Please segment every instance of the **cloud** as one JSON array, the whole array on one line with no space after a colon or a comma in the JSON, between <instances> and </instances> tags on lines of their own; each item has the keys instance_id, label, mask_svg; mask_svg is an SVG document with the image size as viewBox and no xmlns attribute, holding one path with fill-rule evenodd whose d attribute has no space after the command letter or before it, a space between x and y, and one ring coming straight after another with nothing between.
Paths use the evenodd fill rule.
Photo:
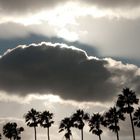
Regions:
<instances>
[{"instance_id":1,"label":"cloud","mask_svg":"<svg viewBox=\"0 0 140 140\"><path fill-rule=\"evenodd\" d=\"M69 2L71 2L75 3L80 2L82 4L97 6L101 8L101 7L104 8L136 8L140 6L140 1L138 0L132 0L134 1L128 0L123 0L125 1L119 0L115 1L109 0L103 0L105 1L99 0L86 0L88 1L79 0L73 1L75 0L60 0L62 1L54 0L51 1L47 0L39 0L41 1L35 0L10 0L4 1L6 0L0 0L0 8L2 13L7 13L11 12L15 14L24 13L33 13L37 11L43 10L50 9L59 5L65 4Z\"/></svg>"},{"instance_id":2,"label":"cloud","mask_svg":"<svg viewBox=\"0 0 140 140\"><path fill-rule=\"evenodd\" d=\"M39 92L41 93L52 92L53 94L57 94L66 99L83 100L99 100L102 96L101 94L103 91L107 99L109 94L104 92L106 88L107 89L111 91L113 86L112 84L107 82L108 78L110 74L104 66L107 62L94 59L89 59L86 53L79 49L73 47L69 47L61 44L51 44L43 43L41 44L32 45L26 46L20 46L16 48L2 56L0 60L0 74L1 78L0 83L0 89L9 92L14 93L16 92L22 95L29 93Z\"/></svg>"},{"instance_id":3,"label":"cloud","mask_svg":"<svg viewBox=\"0 0 140 140\"><path fill-rule=\"evenodd\" d=\"M24 26L23 24L11 22L6 22L8 23L1 23L0 26L0 31L1 29L0 35L0 39L6 40L7 39L13 39L14 42L14 39L20 39L20 41L25 38L29 37L33 34L34 35L42 36L45 37L56 36L56 30L51 27L53 26L51 26L46 23L40 25ZM18 41L19 43L19 40Z\"/></svg>"},{"instance_id":4,"label":"cloud","mask_svg":"<svg viewBox=\"0 0 140 140\"><path fill-rule=\"evenodd\" d=\"M20 24L16 24L11 22L9 23L0 24L0 31L1 29L0 37L1 39L12 38L21 38L27 36L28 36L29 32L29 30L27 28Z\"/></svg>"},{"instance_id":5,"label":"cloud","mask_svg":"<svg viewBox=\"0 0 140 140\"><path fill-rule=\"evenodd\" d=\"M5 13L11 12L15 14L24 13L33 13L37 11L44 10L44 9L52 7L61 3L65 3L65 1L63 0L59 1L57 0L51 0L53 1L47 0L39 0L41 1L35 0L23 0L25 1L21 0L10 0L4 1L6 0L0 0L0 8L2 12L7 12Z\"/></svg>"},{"instance_id":6,"label":"cloud","mask_svg":"<svg viewBox=\"0 0 140 140\"><path fill-rule=\"evenodd\" d=\"M139 38L140 34L140 19L131 20L125 19L112 19L112 20L105 18L101 18L93 19L93 18L89 16L90 17L86 16L88 17L78 18L80 19L76 22L80 23L78 28L81 30L84 30L88 32L88 34L79 34L79 40L82 40L80 41L85 42L92 45L93 44L96 46L98 46L98 50L100 51L100 55L106 57L104 56L117 57L121 58L120 57L124 58L125 57L131 59L131 63L133 58L139 60L140 58L139 52L140 50L139 46L140 42Z\"/></svg>"},{"instance_id":7,"label":"cloud","mask_svg":"<svg viewBox=\"0 0 140 140\"><path fill-rule=\"evenodd\" d=\"M111 72L111 78L112 82L113 82L117 85L115 86L119 86L119 88L121 88L125 86L129 87L133 87L133 91L134 89L137 93L139 91L140 87L139 85L140 81L140 69L136 66L132 64L124 64L120 61L116 61L110 58L106 58L106 59L109 63L108 67L107 65L109 71Z\"/></svg>"},{"instance_id":8,"label":"cloud","mask_svg":"<svg viewBox=\"0 0 140 140\"><path fill-rule=\"evenodd\" d=\"M68 41L62 38L58 37L57 38L56 32L54 28L46 24L28 26L24 26L24 25L11 22L7 23L0 24L0 45L1 43L0 51L0 55L1 55L9 48L14 48L14 47L19 45L20 44L25 44L27 45L33 43L31 42L38 43L39 43L43 41L55 43L64 43L69 45L70 46L76 46L76 47L86 51L88 55L100 56L99 55L99 53L96 47L92 45L89 45L85 43L83 43L79 41Z\"/></svg>"},{"instance_id":9,"label":"cloud","mask_svg":"<svg viewBox=\"0 0 140 140\"><path fill-rule=\"evenodd\" d=\"M128 0L123 0L125 1L119 0L115 1L109 0L93 0L95 1L91 0L87 0L86 3L92 4L100 7L107 8L135 8L140 6L140 1L138 0L132 0L134 1ZM83 0L78 0L81 1Z\"/></svg>"},{"instance_id":10,"label":"cloud","mask_svg":"<svg viewBox=\"0 0 140 140\"><path fill-rule=\"evenodd\" d=\"M10 0L4 1L6 0L0 0L0 12L1 10L0 16L3 22L6 20L11 21L17 21L21 23L27 24L31 22L32 24L37 22L41 22L47 19L48 18L52 19L52 18L55 14L54 20L55 20L59 23L63 24L68 21L72 22L71 18L72 19L81 16L88 15L92 15L96 17L100 17L104 16L111 17L128 17L126 18L135 17L139 17L140 5L140 1L138 0L132 0L134 1L128 0L123 0L125 1L120 0L116 1L108 0L89 0L85 1L81 0L60 0L62 1L54 0L51 1L47 0L39 0L41 1L35 0ZM57 21L57 18L63 17L64 14L64 16L68 15L68 16L67 20L63 20L63 22L60 21L62 20ZM44 12L46 12L44 16L42 18L39 13L46 11ZM48 15L49 12L50 17L46 17L45 15ZM82 12L85 11L84 13ZM28 18L28 23L27 21Z\"/></svg>"},{"instance_id":11,"label":"cloud","mask_svg":"<svg viewBox=\"0 0 140 140\"><path fill-rule=\"evenodd\" d=\"M139 88L138 84L140 81L139 75L140 75L139 68L133 65L126 65L112 59L99 59L92 57L87 56L86 52L80 49L62 44L53 44L44 42L39 44L32 44L28 46L22 45L8 51L1 57L0 62L0 89L11 94L17 94L21 96L27 95L31 93L50 94L58 95L64 99L82 101L109 101L120 91L123 86L127 85L131 85L136 88Z\"/></svg>"}]
</instances>

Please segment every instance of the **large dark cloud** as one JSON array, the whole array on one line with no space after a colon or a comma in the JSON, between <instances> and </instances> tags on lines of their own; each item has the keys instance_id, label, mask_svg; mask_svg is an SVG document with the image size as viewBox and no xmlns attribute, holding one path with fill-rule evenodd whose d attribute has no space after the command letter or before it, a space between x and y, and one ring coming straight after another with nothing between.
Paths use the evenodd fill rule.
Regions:
<instances>
[{"instance_id":1,"label":"large dark cloud","mask_svg":"<svg viewBox=\"0 0 140 140\"><path fill-rule=\"evenodd\" d=\"M7 53L0 59L0 89L6 91L10 93L19 93L23 95L28 93L35 92L44 93L49 92L60 95L61 97L66 99L83 100L106 100L112 96L112 89L114 89L114 85L109 82L108 80L111 76L109 71L104 66L108 62L103 60L89 59L85 52L81 50L75 48L63 46L61 43L56 45L43 43L42 44L25 46L18 47Z\"/></svg>"},{"instance_id":2,"label":"large dark cloud","mask_svg":"<svg viewBox=\"0 0 140 140\"><path fill-rule=\"evenodd\" d=\"M83 101L108 101L113 98L122 87L129 85L139 90L140 76L139 68L133 65L126 65L112 59L101 59L91 58L87 56L86 52L77 48L73 47L69 47L63 44L39 43L41 44L32 44L28 46L19 46L12 50L8 51L1 57L0 62L0 89L12 94L18 94L22 96L26 95L30 93L35 93L46 94L50 93L61 96L62 98Z\"/></svg>"}]
</instances>

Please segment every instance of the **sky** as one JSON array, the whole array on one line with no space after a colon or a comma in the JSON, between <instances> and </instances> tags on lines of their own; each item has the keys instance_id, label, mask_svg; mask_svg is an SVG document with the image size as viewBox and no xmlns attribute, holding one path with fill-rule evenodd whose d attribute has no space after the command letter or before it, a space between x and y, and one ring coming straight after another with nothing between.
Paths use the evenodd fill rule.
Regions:
<instances>
[{"instance_id":1,"label":"sky","mask_svg":"<svg viewBox=\"0 0 140 140\"><path fill-rule=\"evenodd\" d=\"M50 136L52 140L64 139L64 133L60 134L58 132L60 121L65 117L69 117L78 109L82 109L90 114L99 112L104 114L116 101L117 95L120 94L123 88L128 87L135 91L138 97L140 96L140 54L139 56L140 48L140 0L119 0L115 1L109 0L50 0L0 0L0 112L0 133L2 133L2 127L6 122L13 121L17 122L19 126L24 126L25 131L22 135L22 140L31 140L34 138L33 133L33 129L26 126L23 116L33 107L39 111L48 110L54 113L54 118L55 122L50 131ZM127 116L126 122L120 122L121 131L120 132L120 138L124 140L131 140L132 138L129 117ZM102 140L115 140L116 136L111 132L105 128L103 128ZM84 131L84 136L86 140L98 139L98 137L89 133L89 129L86 124ZM44 140L47 138L45 129L38 127L37 132L38 139ZM73 129L73 139L76 140L80 139L80 131ZM136 128L137 139L139 139L139 129Z\"/></svg>"}]
</instances>

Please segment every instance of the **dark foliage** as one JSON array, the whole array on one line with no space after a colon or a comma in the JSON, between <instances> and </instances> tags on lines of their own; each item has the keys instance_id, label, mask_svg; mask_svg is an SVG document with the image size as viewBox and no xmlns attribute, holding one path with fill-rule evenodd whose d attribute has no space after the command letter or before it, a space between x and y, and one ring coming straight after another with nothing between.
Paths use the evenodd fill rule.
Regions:
<instances>
[{"instance_id":1,"label":"dark foliage","mask_svg":"<svg viewBox=\"0 0 140 140\"><path fill-rule=\"evenodd\" d=\"M116 104L119 108L120 106L121 111L125 113L129 113L128 114L133 112L134 110L133 106L131 105L136 104L138 104L139 100L136 96L135 92L129 89L130 88L125 88L124 90L123 88L122 94L119 94L118 97L117 104Z\"/></svg>"},{"instance_id":2,"label":"dark foliage","mask_svg":"<svg viewBox=\"0 0 140 140\"><path fill-rule=\"evenodd\" d=\"M94 114L93 114L89 120L89 124L90 130L89 131L98 136L99 136L99 140L100 139L102 138L100 136L103 132L101 128L101 125L103 125L103 116L102 116L98 113Z\"/></svg>"},{"instance_id":3,"label":"dark foliage","mask_svg":"<svg viewBox=\"0 0 140 140\"><path fill-rule=\"evenodd\" d=\"M71 135L72 137L71 128L71 127L75 127L74 126L73 122L71 118L66 117L66 118L63 119L60 123L59 129L59 133L63 131L66 131L64 137L65 135L65 138L69 140L70 138Z\"/></svg>"},{"instance_id":4,"label":"dark foliage","mask_svg":"<svg viewBox=\"0 0 140 140\"><path fill-rule=\"evenodd\" d=\"M115 107L111 108L113 107L111 107L108 112L107 111L104 115L104 124L103 122L104 126L105 126L109 128L111 130L116 133L120 130L120 128L118 124L119 124L119 120L120 120L124 121L125 119L125 118L122 112L120 111L122 110L120 110Z\"/></svg>"},{"instance_id":5,"label":"dark foliage","mask_svg":"<svg viewBox=\"0 0 140 140\"><path fill-rule=\"evenodd\" d=\"M21 134L22 131L23 133L24 129L23 127L17 127L17 124L14 122L10 123L12 122L9 122L3 126L3 135L8 138L11 139L13 138L15 140L20 140L21 138L20 134Z\"/></svg>"},{"instance_id":6,"label":"dark foliage","mask_svg":"<svg viewBox=\"0 0 140 140\"><path fill-rule=\"evenodd\" d=\"M138 107L138 108L134 113L133 121L135 126L138 126L136 127L140 128L140 107Z\"/></svg>"},{"instance_id":7,"label":"dark foliage","mask_svg":"<svg viewBox=\"0 0 140 140\"><path fill-rule=\"evenodd\" d=\"M89 119L89 114L84 112L85 111L78 109L80 110L75 111L77 112L72 115L72 120L74 124L74 127L79 129L83 129L84 125L85 125L85 121L88 121Z\"/></svg>"}]
</instances>

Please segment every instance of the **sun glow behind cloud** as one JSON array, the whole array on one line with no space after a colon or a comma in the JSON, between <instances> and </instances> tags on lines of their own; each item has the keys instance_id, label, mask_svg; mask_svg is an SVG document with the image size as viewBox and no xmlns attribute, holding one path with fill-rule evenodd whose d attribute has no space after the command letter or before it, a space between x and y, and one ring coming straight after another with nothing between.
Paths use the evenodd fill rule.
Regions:
<instances>
[{"instance_id":1,"label":"sun glow behind cloud","mask_svg":"<svg viewBox=\"0 0 140 140\"><path fill-rule=\"evenodd\" d=\"M76 27L80 24L76 22L79 17L87 16L91 16L95 18L98 18L106 16L112 16L113 14L110 10L106 10L98 9L98 8L94 6L84 5L80 3L69 2L62 6L59 6L52 9L47 9L33 14L29 13L25 15L4 15L6 16L0 15L1 19L0 23L4 23L11 22L22 24L22 25L27 26L38 24L42 24L45 22L47 27L47 24L51 26L56 29L59 33L59 35L61 31L62 33L62 29L70 35L67 36L73 35L73 32L77 33L69 27L76 26Z\"/></svg>"},{"instance_id":2,"label":"sun glow behind cloud","mask_svg":"<svg viewBox=\"0 0 140 140\"><path fill-rule=\"evenodd\" d=\"M0 22L1 24L11 22L22 25L26 28L30 28L31 31L35 29L35 32L42 33L43 35L47 35L51 32L52 34L70 41L77 41L83 33L83 31L79 29L80 27L79 19L83 17L87 17L88 16L94 19L105 18L103 17L110 19L117 18L115 19L126 18L134 18L139 17L140 10L139 8L133 9L129 11L125 9L115 9L99 8L94 5L84 4L85 3L72 2L68 2L61 6L59 5L50 9L45 9L42 11L34 13L28 13L21 15L4 15L0 14L1 21ZM32 25L39 27L34 29L33 29ZM133 13L138 13L136 14Z\"/></svg>"},{"instance_id":3,"label":"sun glow behind cloud","mask_svg":"<svg viewBox=\"0 0 140 140\"><path fill-rule=\"evenodd\" d=\"M122 12L122 9L119 9L99 8L94 5L86 5L82 3L74 2L67 2L67 3L61 6L60 5L55 7L51 9L42 10L42 11L34 13L30 13L23 15L4 15L6 16L0 15L1 19L0 23L6 22L10 22L10 21L18 23L24 24L25 26L35 24L40 24L44 21L47 21L49 24L57 26L62 28L63 27L70 24L71 25L77 25L76 18L78 18L81 16L91 16L95 18L107 17L110 18L116 17L118 18L122 17L131 18L131 17L135 18L139 16L139 14L140 8L131 9L131 11L129 11L125 9Z\"/></svg>"}]
</instances>

